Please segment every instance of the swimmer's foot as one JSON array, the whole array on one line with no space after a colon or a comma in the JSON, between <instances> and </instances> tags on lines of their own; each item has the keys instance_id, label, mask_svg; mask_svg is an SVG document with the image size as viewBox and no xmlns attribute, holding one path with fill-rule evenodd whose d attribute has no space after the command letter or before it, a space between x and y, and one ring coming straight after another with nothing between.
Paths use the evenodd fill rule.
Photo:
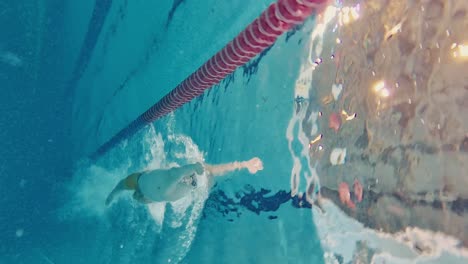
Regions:
<instances>
[{"instance_id":1,"label":"swimmer's foot","mask_svg":"<svg viewBox=\"0 0 468 264\"><path fill-rule=\"evenodd\" d=\"M107 196L105 203L106 206L109 206L113 200L116 194L117 193L115 189Z\"/></svg>"},{"instance_id":2,"label":"swimmer's foot","mask_svg":"<svg viewBox=\"0 0 468 264\"><path fill-rule=\"evenodd\" d=\"M107 206L109 206L113 199L113 195L110 194L106 199L105 204Z\"/></svg>"},{"instance_id":3,"label":"swimmer's foot","mask_svg":"<svg viewBox=\"0 0 468 264\"><path fill-rule=\"evenodd\" d=\"M263 162L257 157L255 157L248 161L242 162L243 167L247 168L249 172L249 173L254 174L258 171L261 170L263 170Z\"/></svg>"}]
</instances>

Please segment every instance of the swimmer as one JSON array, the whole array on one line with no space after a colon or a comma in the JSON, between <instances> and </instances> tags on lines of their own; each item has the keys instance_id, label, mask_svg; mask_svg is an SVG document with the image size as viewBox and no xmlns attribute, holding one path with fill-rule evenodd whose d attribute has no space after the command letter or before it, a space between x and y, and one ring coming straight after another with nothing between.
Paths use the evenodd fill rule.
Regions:
<instances>
[{"instance_id":1,"label":"swimmer","mask_svg":"<svg viewBox=\"0 0 468 264\"><path fill-rule=\"evenodd\" d=\"M133 198L139 202L143 203L162 202L172 202L180 199L189 194L193 190L197 188L196 174L200 175L206 172L208 177L212 177L221 176L236 170L247 169L249 173L254 174L258 171L263 169L263 163L259 158L255 157L247 161L230 163L217 165L204 164L200 163L188 164L180 167L176 167L169 169L159 169L132 173L118 183L108 196L104 204L109 205L117 194L126 190L133 191Z\"/></svg>"}]
</instances>

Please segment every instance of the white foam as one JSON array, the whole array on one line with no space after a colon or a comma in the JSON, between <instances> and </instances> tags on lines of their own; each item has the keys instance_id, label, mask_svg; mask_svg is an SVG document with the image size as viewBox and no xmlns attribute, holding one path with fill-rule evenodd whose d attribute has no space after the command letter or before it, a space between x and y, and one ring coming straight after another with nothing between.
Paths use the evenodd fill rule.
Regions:
<instances>
[{"instance_id":1,"label":"white foam","mask_svg":"<svg viewBox=\"0 0 468 264\"><path fill-rule=\"evenodd\" d=\"M0 51L0 61L13 67L21 67L23 64L23 60L16 54L12 52L8 51L3 51L5 52Z\"/></svg>"},{"instance_id":2,"label":"white foam","mask_svg":"<svg viewBox=\"0 0 468 264\"><path fill-rule=\"evenodd\" d=\"M86 160L78 164L72 180L68 187L72 196L70 200L60 212L60 217L64 218L75 217L97 217L106 220L107 213L113 209L105 206L105 199L109 193L119 181L129 174L138 171L149 169L169 168L181 164L203 161L203 154L189 136L174 133L174 129L171 123L174 117L170 115L167 130L158 134L153 126L149 126L131 140L110 151L98 164L89 164ZM197 187L191 195L170 204L172 214L168 217L167 203L152 203L147 205L149 215L153 219L155 228L151 229L159 233L164 225L175 230L168 230L169 233L177 232L171 236L172 241L168 241L168 245L162 245L163 259L181 260L187 253L195 236L200 215L208 195L208 180L206 175L197 175ZM111 206L126 206L128 210L133 210L131 206L136 204L132 199L130 192L124 192L115 200L124 199L129 203L115 203ZM142 147L143 154L141 159L131 159L127 153L131 152L135 149L141 150L138 146ZM165 147L177 145L176 151L166 152ZM118 167L105 168L103 164L107 166L118 165ZM134 221L132 216L124 221ZM144 228L143 232L151 232ZM115 219L108 219L108 221L115 221Z\"/></svg>"},{"instance_id":3,"label":"white foam","mask_svg":"<svg viewBox=\"0 0 468 264\"><path fill-rule=\"evenodd\" d=\"M149 152L145 156L145 163L147 163L148 169L156 169L160 168L171 167L167 159L166 154L164 149L165 147L165 143L160 133L156 133L155 128L150 125L148 130L145 134L143 142L144 145L149 148Z\"/></svg>"},{"instance_id":4,"label":"white foam","mask_svg":"<svg viewBox=\"0 0 468 264\"><path fill-rule=\"evenodd\" d=\"M354 255L358 254L357 246L357 242L364 242L366 246L376 252L372 259L372 263L432 263L435 261L441 261L449 259L453 262L459 260L461 264L463 260L468 262L468 253L466 249L458 248L458 242L456 239L443 234L417 228L407 228L405 231L394 234L389 234L364 227L360 222L348 216L329 200L324 199L322 204L325 214L317 209L313 209L313 220L317 227L323 250L326 254L325 259L328 259L329 263L333 263L333 258L329 255L342 255L344 263L351 262ZM415 245L421 248L428 248L423 252L417 251Z\"/></svg>"},{"instance_id":5,"label":"white foam","mask_svg":"<svg viewBox=\"0 0 468 264\"><path fill-rule=\"evenodd\" d=\"M176 201L170 203L172 207L174 214L172 218L170 223L171 227L175 228L179 227L183 224L182 220L186 214L187 210L192 203L193 200L191 196L187 196L180 199Z\"/></svg>"},{"instance_id":6,"label":"white foam","mask_svg":"<svg viewBox=\"0 0 468 264\"><path fill-rule=\"evenodd\" d=\"M75 173L71 182L68 187L69 191L72 195L70 200L61 211L61 217L79 216L94 216L101 217L107 212L107 208L104 203L107 196L114 187L117 182L125 175L127 175L129 164L124 162L121 167L110 170L104 168L96 165L90 165L79 168ZM117 197L120 198L125 197L124 195Z\"/></svg>"},{"instance_id":7,"label":"white foam","mask_svg":"<svg viewBox=\"0 0 468 264\"><path fill-rule=\"evenodd\" d=\"M196 234L198 221L209 193L209 185L206 175L197 175L197 187L190 195L170 204L173 214L170 218L168 225L172 228L178 228L184 225L184 219L188 218L182 231L178 231L177 237L178 241L170 241L170 243L174 243L179 246L171 246L170 255L167 260L176 263L183 259L189 250L194 238ZM169 118L167 136L167 144L181 145L183 148L177 148L171 155L178 160L182 160L185 164L203 161L203 154L198 148L191 138L185 135L174 133L174 117L172 114ZM146 141L149 142L156 139L155 143L151 145L151 167L156 168L167 168L179 165L173 160L166 154L163 146L165 143L161 135L154 137L150 135L155 132L153 127L150 134L149 132ZM161 203L157 204L149 204L148 208L159 230L165 221L166 203Z\"/></svg>"},{"instance_id":8,"label":"white foam","mask_svg":"<svg viewBox=\"0 0 468 264\"><path fill-rule=\"evenodd\" d=\"M159 233L161 229L163 223L166 206L166 203L164 202L157 202L159 203L154 203L148 204L148 209L152 216L156 224L157 228L158 229L156 229Z\"/></svg>"}]
</instances>

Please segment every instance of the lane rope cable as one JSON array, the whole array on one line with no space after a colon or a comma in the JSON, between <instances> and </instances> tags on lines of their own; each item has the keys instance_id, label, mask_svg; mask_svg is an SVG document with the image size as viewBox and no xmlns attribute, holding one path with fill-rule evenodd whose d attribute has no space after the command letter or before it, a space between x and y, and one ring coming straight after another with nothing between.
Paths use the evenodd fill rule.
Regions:
<instances>
[{"instance_id":1,"label":"lane rope cable","mask_svg":"<svg viewBox=\"0 0 468 264\"><path fill-rule=\"evenodd\" d=\"M175 88L114 136L102 145L91 155L91 159L96 160L124 139L136 133L138 130L171 112L200 95L206 90L217 84L239 67L246 63L258 54L273 44L280 35L287 31L292 27L300 24L313 13L323 9L329 0L279 0L272 4L255 20L250 24L237 36L223 48L187 78L178 85Z\"/></svg>"}]
</instances>

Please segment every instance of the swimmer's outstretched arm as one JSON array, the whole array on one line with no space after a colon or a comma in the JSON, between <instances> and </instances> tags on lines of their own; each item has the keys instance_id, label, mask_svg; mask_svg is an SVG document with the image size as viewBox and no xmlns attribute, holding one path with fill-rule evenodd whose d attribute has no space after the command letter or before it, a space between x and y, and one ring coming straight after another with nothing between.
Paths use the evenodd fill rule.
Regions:
<instances>
[{"instance_id":1,"label":"swimmer's outstretched arm","mask_svg":"<svg viewBox=\"0 0 468 264\"><path fill-rule=\"evenodd\" d=\"M242 169L248 169L248 170L251 174L255 174L258 170L263 170L263 164L261 160L259 158L255 157L250 160L241 162L237 161L229 163L217 165L204 164L205 169L208 173L209 175L214 176L221 176L229 172Z\"/></svg>"},{"instance_id":2,"label":"swimmer's outstretched arm","mask_svg":"<svg viewBox=\"0 0 468 264\"><path fill-rule=\"evenodd\" d=\"M118 183L111 192L106 199L105 203L107 207L110 203L111 203L115 196L119 193L126 190L136 190L136 185L138 180L138 176L139 176L144 172L138 172L129 175Z\"/></svg>"}]
</instances>

